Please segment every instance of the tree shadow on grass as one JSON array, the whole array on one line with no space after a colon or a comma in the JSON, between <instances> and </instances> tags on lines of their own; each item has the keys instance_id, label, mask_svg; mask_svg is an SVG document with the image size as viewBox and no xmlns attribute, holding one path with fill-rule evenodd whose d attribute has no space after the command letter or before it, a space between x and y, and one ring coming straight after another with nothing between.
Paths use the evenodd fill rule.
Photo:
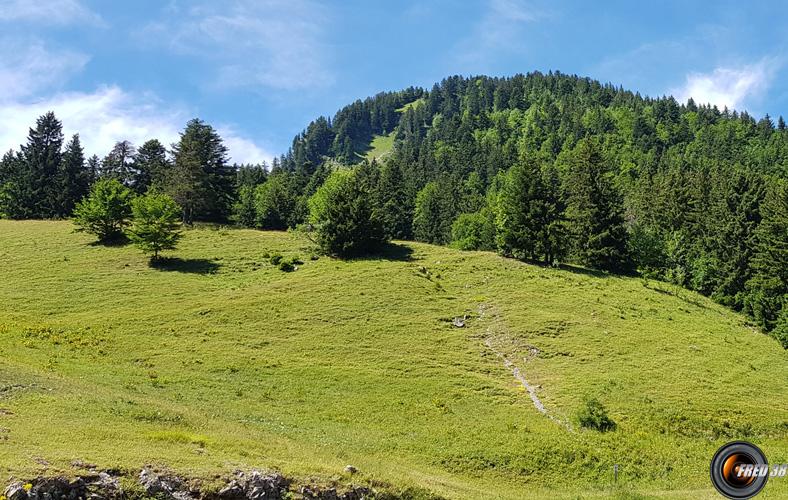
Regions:
<instances>
[{"instance_id":1,"label":"tree shadow on grass","mask_svg":"<svg viewBox=\"0 0 788 500\"><path fill-rule=\"evenodd\" d=\"M355 261L373 261L378 260L397 261L408 262L413 260L413 249L408 246L394 243L386 243L377 250L367 255L349 257L344 260Z\"/></svg>"},{"instance_id":2,"label":"tree shadow on grass","mask_svg":"<svg viewBox=\"0 0 788 500\"><path fill-rule=\"evenodd\" d=\"M130 244L132 242L124 235L118 236L103 240L99 240L88 243L88 246L101 247L122 247Z\"/></svg>"},{"instance_id":3,"label":"tree shadow on grass","mask_svg":"<svg viewBox=\"0 0 788 500\"><path fill-rule=\"evenodd\" d=\"M184 259L177 257L161 257L157 259L151 259L149 266L160 271L165 271L186 273L195 274L215 274L220 267L220 263L207 259Z\"/></svg>"},{"instance_id":4,"label":"tree shadow on grass","mask_svg":"<svg viewBox=\"0 0 788 500\"><path fill-rule=\"evenodd\" d=\"M597 278L606 278L628 276L624 274L609 273L611 272L604 271L567 264L562 263L557 266L558 269L570 272L574 274L577 274L589 276Z\"/></svg>"}]
</instances>

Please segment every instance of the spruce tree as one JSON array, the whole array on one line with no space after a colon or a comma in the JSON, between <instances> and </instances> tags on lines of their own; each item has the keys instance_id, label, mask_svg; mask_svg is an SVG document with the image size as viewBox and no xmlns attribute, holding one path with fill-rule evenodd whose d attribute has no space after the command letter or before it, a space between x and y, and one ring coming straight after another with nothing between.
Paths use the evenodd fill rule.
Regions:
<instances>
[{"instance_id":1,"label":"spruce tree","mask_svg":"<svg viewBox=\"0 0 788 500\"><path fill-rule=\"evenodd\" d=\"M379 209L375 204L371 186L365 176L357 169L351 170L341 170L334 172L309 200L310 213L309 221L317 233L317 243L326 254L341 257L349 257L367 254L376 251L387 241Z\"/></svg>"},{"instance_id":2,"label":"spruce tree","mask_svg":"<svg viewBox=\"0 0 788 500\"><path fill-rule=\"evenodd\" d=\"M788 181L779 180L769 189L761 206L761 221L755 232L755 253L752 260L753 278L747 282L747 305L749 310L759 324L767 330L775 328L781 313L785 314L788 306Z\"/></svg>"},{"instance_id":3,"label":"spruce tree","mask_svg":"<svg viewBox=\"0 0 788 500\"><path fill-rule=\"evenodd\" d=\"M499 193L496 221L499 250L505 255L551 263L563 254L562 221L562 211L557 193L553 192L554 186L546 184L540 164L533 160L526 160L511 168L506 176L506 180Z\"/></svg>"},{"instance_id":4,"label":"spruce tree","mask_svg":"<svg viewBox=\"0 0 788 500\"><path fill-rule=\"evenodd\" d=\"M133 161L134 163L135 147L128 141L124 140L116 143L111 150L102 161L101 177L116 180L127 187L133 187L135 175Z\"/></svg>"},{"instance_id":5,"label":"spruce tree","mask_svg":"<svg viewBox=\"0 0 788 500\"><path fill-rule=\"evenodd\" d=\"M134 175L132 184L134 190L138 193L145 193L152 185L159 184L163 184L163 177L168 165L166 148L156 139L152 139L147 141L140 147L137 150L133 160L133 167Z\"/></svg>"},{"instance_id":6,"label":"spruce tree","mask_svg":"<svg viewBox=\"0 0 788 500\"><path fill-rule=\"evenodd\" d=\"M411 203L407 196L402 172L398 164L389 161L381 169L377 190L377 195L380 205L383 222L387 237L391 239L406 239L411 237L412 207Z\"/></svg>"},{"instance_id":7,"label":"spruce tree","mask_svg":"<svg viewBox=\"0 0 788 500\"><path fill-rule=\"evenodd\" d=\"M59 206L58 216L63 217L69 216L72 212L77 202L87 195L90 185L90 176L85 164L84 152L80 142L79 135L75 134L67 145L63 154L58 178L60 186L60 190L58 198Z\"/></svg>"},{"instance_id":8,"label":"spruce tree","mask_svg":"<svg viewBox=\"0 0 788 500\"><path fill-rule=\"evenodd\" d=\"M60 186L57 180L61 162L63 141L62 124L55 116L53 112L49 112L37 119L35 128L30 129L27 144L22 146L22 152L23 164L16 181L17 190L16 199L12 202L18 205L17 214L24 218L47 218L56 216L59 211L58 202Z\"/></svg>"},{"instance_id":9,"label":"spruce tree","mask_svg":"<svg viewBox=\"0 0 788 500\"><path fill-rule=\"evenodd\" d=\"M218 133L209 125L198 119L190 120L181 134L180 141L173 146L173 155L176 165L180 164L182 169L186 163L195 165L194 170L200 169L201 173L192 177L194 181L199 181L200 185L194 192L199 194L200 198L199 203L190 202L188 205L196 218L217 221L225 221L231 213L235 194L235 173L228 163L227 149ZM174 195L173 197L183 206Z\"/></svg>"},{"instance_id":10,"label":"spruce tree","mask_svg":"<svg viewBox=\"0 0 788 500\"><path fill-rule=\"evenodd\" d=\"M604 163L599 143L592 139L582 139L574 150L567 183L569 228L573 239L575 255L580 263L593 268L619 272L630 270L631 266L627 251L627 232L624 224L623 209L620 195L611 178L611 173Z\"/></svg>"},{"instance_id":11,"label":"spruce tree","mask_svg":"<svg viewBox=\"0 0 788 500\"><path fill-rule=\"evenodd\" d=\"M135 198L132 203L132 223L127 232L130 240L146 253L152 254L152 261L158 260L160 251L174 249L181 235L178 222L181 209L173 199L168 195L154 190L142 196Z\"/></svg>"},{"instance_id":12,"label":"spruce tree","mask_svg":"<svg viewBox=\"0 0 788 500\"><path fill-rule=\"evenodd\" d=\"M196 139L183 135L177 147L173 166L169 168L163 178L164 191L173 198L176 203L181 207L183 224L192 225L196 217L203 213L206 208L209 197L207 192L209 185L206 173L201 163L199 155L200 144L195 143Z\"/></svg>"}]
</instances>

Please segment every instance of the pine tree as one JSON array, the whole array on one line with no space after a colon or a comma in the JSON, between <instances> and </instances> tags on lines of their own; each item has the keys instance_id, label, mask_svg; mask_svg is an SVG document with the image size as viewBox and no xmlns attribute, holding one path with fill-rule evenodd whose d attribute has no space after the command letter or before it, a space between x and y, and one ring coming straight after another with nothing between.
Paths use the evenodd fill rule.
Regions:
<instances>
[{"instance_id":1,"label":"pine tree","mask_svg":"<svg viewBox=\"0 0 788 500\"><path fill-rule=\"evenodd\" d=\"M133 163L134 162L135 148L129 141L124 140L116 143L111 150L102 161L101 178L114 179L118 181L126 187L133 187L135 175Z\"/></svg>"},{"instance_id":2,"label":"pine tree","mask_svg":"<svg viewBox=\"0 0 788 500\"><path fill-rule=\"evenodd\" d=\"M25 170L24 161L20 154L10 150L0 159L0 217L15 219L19 219L24 218L27 212L24 206L20 205L20 200L24 200L22 190L23 186L20 181Z\"/></svg>"},{"instance_id":3,"label":"pine tree","mask_svg":"<svg viewBox=\"0 0 788 500\"><path fill-rule=\"evenodd\" d=\"M379 211L374 201L372 190L367 178L357 169L351 170L341 170L334 172L309 200L310 213L309 221L317 233L317 243L326 254L341 257L357 256L371 253L379 249L387 241Z\"/></svg>"},{"instance_id":4,"label":"pine tree","mask_svg":"<svg viewBox=\"0 0 788 500\"><path fill-rule=\"evenodd\" d=\"M92 186L99 178L101 174L101 161L99 157L95 154L87 159L86 166L88 180L88 184Z\"/></svg>"},{"instance_id":5,"label":"pine tree","mask_svg":"<svg viewBox=\"0 0 788 500\"><path fill-rule=\"evenodd\" d=\"M296 208L296 201L290 188L289 175L284 173L270 176L267 182L257 186L255 190L255 210L257 219L256 223L259 228L266 229L283 230L288 228L293 219L293 214Z\"/></svg>"},{"instance_id":6,"label":"pine tree","mask_svg":"<svg viewBox=\"0 0 788 500\"><path fill-rule=\"evenodd\" d=\"M90 185L90 176L85 164L84 152L80 142L79 135L75 134L66 146L62 159L59 174L60 191L58 196L59 206L58 216L63 217L69 216L72 212L77 202L87 195Z\"/></svg>"},{"instance_id":7,"label":"pine tree","mask_svg":"<svg viewBox=\"0 0 788 500\"><path fill-rule=\"evenodd\" d=\"M412 234L412 208L406 192L402 171L396 163L390 162L381 168L379 181L377 187L377 196L381 209L381 213L386 234L389 239L409 239Z\"/></svg>"},{"instance_id":8,"label":"pine tree","mask_svg":"<svg viewBox=\"0 0 788 500\"><path fill-rule=\"evenodd\" d=\"M588 139L580 141L574 151L567 186L569 194L567 212L570 223L570 232L574 240L575 254L580 263L594 268L612 271L628 271L631 267L627 251L627 233L624 224L623 211L620 196L610 177L610 172L606 167L597 141Z\"/></svg>"},{"instance_id":9,"label":"pine tree","mask_svg":"<svg viewBox=\"0 0 788 500\"><path fill-rule=\"evenodd\" d=\"M137 150L133 160L133 170L134 174L132 184L135 191L140 194L145 192L153 185L162 184L165 172L168 165L166 148L156 139L152 139L147 141Z\"/></svg>"},{"instance_id":10,"label":"pine tree","mask_svg":"<svg viewBox=\"0 0 788 500\"><path fill-rule=\"evenodd\" d=\"M747 282L748 296L746 300L748 308L760 325L768 330L774 328L782 311L788 311L788 259L788 182L780 179L769 189L761 206L761 221L755 232L755 254L752 260L753 278Z\"/></svg>"},{"instance_id":11,"label":"pine tree","mask_svg":"<svg viewBox=\"0 0 788 500\"><path fill-rule=\"evenodd\" d=\"M257 219L255 204L255 186L247 185L242 185L239 190L238 199L234 207L234 211L233 218L235 222L245 227L254 227Z\"/></svg>"},{"instance_id":12,"label":"pine tree","mask_svg":"<svg viewBox=\"0 0 788 500\"><path fill-rule=\"evenodd\" d=\"M190 120L181 134L180 141L173 146L173 155L176 165L180 164L181 170L186 163L195 165L193 175L199 169L201 174L189 176L194 181L199 181L198 189L193 190L194 194L199 194L200 200L191 200L188 204L195 218L217 221L225 221L231 213L235 194L235 173L228 163L227 149L218 133L209 125L198 119ZM173 196L179 204L183 205L177 197Z\"/></svg>"},{"instance_id":13,"label":"pine tree","mask_svg":"<svg viewBox=\"0 0 788 500\"><path fill-rule=\"evenodd\" d=\"M427 183L419 192L416 197L413 224L414 235L417 240L437 244L448 244L451 240L451 228L456 216L456 205L455 194L451 188L451 183L443 177L439 180Z\"/></svg>"},{"instance_id":14,"label":"pine tree","mask_svg":"<svg viewBox=\"0 0 788 500\"><path fill-rule=\"evenodd\" d=\"M22 146L22 152L23 164L16 181L17 191L17 198L12 202L18 205L18 214L25 218L47 218L56 216L59 211L57 200L60 187L57 181L58 177L58 172L61 162L63 140L62 125L53 112L49 112L37 119L35 128L29 131L27 144Z\"/></svg>"},{"instance_id":15,"label":"pine tree","mask_svg":"<svg viewBox=\"0 0 788 500\"><path fill-rule=\"evenodd\" d=\"M182 222L186 225L192 225L196 215L202 214L208 202L209 197L207 193L209 186L206 173L198 155L200 146L193 137L184 135L177 147L173 166L169 168L163 177L164 191L172 197L182 210Z\"/></svg>"},{"instance_id":16,"label":"pine tree","mask_svg":"<svg viewBox=\"0 0 788 500\"><path fill-rule=\"evenodd\" d=\"M561 221L562 215L557 194L552 192L552 186L546 185L542 170L535 160L526 160L508 170L506 181L499 193L496 221L499 248L503 254L507 255L550 263L562 254Z\"/></svg>"}]
</instances>

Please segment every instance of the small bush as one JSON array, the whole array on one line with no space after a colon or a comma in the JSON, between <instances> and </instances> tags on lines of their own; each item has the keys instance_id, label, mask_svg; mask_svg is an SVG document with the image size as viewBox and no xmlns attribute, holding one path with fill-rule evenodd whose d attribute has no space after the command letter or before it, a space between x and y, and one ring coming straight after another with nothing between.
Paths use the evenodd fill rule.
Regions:
<instances>
[{"instance_id":1,"label":"small bush","mask_svg":"<svg viewBox=\"0 0 788 500\"><path fill-rule=\"evenodd\" d=\"M181 207L167 194L152 192L148 193L133 200L132 205L133 221L128 233L129 238L146 253L152 254L153 260L157 260L161 251L175 249L177 243L181 236L179 231Z\"/></svg>"},{"instance_id":2,"label":"small bush","mask_svg":"<svg viewBox=\"0 0 788 500\"><path fill-rule=\"evenodd\" d=\"M462 250L493 250L495 246L495 228L489 210L484 210L474 213L462 214L453 222L451 231L453 247Z\"/></svg>"},{"instance_id":3,"label":"small bush","mask_svg":"<svg viewBox=\"0 0 788 500\"><path fill-rule=\"evenodd\" d=\"M283 260L283 256L278 253L276 253L270 256L270 263L275 266L279 265L282 260Z\"/></svg>"},{"instance_id":4,"label":"small bush","mask_svg":"<svg viewBox=\"0 0 788 500\"><path fill-rule=\"evenodd\" d=\"M585 401L583 407L578 411L577 418L580 426L602 432L612 431L616 429L616 423L608 416L607 411L603 404L594 397Z\"/></svg>"},{"instance_id":5,"label":"small bush","mask_svg":"<svg viewBox=\"0 0 788 500\"><path fill-rule=\"evenodd\" d=\"M76 231L83 231L95 235L100 242L108 242L122 238L124 229L128 224L132 212L131 205L133 192L114 179L100 180L94 184L89 195L78 203L74 211L74 223L77 227Z\"/></svg>"},{"instance_id":6,"label":"small bush","mask_svg":"<svg viewBox=\"0 0 788 500\"><path fill-rule=\"evenodd\" d=\"M284 272L291 272L295 270L295 265L292 260L281 260L278 265L279 269Z\"/></svg>"}]
</instances>

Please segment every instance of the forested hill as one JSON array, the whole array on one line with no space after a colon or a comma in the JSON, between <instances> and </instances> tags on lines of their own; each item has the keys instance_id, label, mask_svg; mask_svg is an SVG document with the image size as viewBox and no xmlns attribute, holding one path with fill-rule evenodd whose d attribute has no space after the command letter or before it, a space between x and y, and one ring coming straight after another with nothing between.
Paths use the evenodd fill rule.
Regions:
<instances>
[{"instance_id":1,"label":"forested hill","mask_svg":"<svg viewBox=\"0 0 788 500\"><path fill-rule=\"evenodd\" d=\"M280 159L284 167L293 169L306 162L319 163L325 156L344 162L359 162L373 137L394 132L398 143L398 160L418 161L425 173L436 177L443 172L477 173L489 180L500 170L515 163L522 153L535 154L544 159L554 160L584 137L593 136L603 139L609 158L628 170L653 172L676 164L680 156L686 166L697 167L712 161L722 165L736 165L785 176L788 172L788 141L782 116L775 123L768 115L758 120L747 113L688 102L679 104L673 97L651 98L590 79L556 73L542 74L537 72L505 78L453 76L433 86L430 92L417 88L384 93L352 103L338 111L332 120L322 116L311 123L304 132L295 137L290 151Z\"/></svg>"},{"instance_id":2,"label":"forested hill","mask_svg":"<svg viewBox=\"0 0 788 500\"><path fill-rule=\"evenodd\" d=\"M505 254L545 261L567 260L614 270L631 269L699 291L737 309L745 309L769 330L788 319L777 319L786 299L788 256L786 245L788 201L784 179L788 176L788 135L783 119L755 118L746 112L678 102L673 97L651 98L609 84L557 73L519 75L509 78L450 76L428 91L415 88L382 94L345 106L331 120L320 117L295 138L289 152L277 161L273 168L301 178L324 179L326 158L342 163L361 163L374 138L392 137L393 148L369 166L389 236L471 248L496 249ZM538 171L542 178L536 183L531 174ZM297 182L309 192L308 180ZM589 182L599 189L589 192ZM604 213L594 221L594 211Z\"/></svg>"},{"instance_id":3,"label":"forested hill","mask_svg":"<svg viewBox=\"0 0 788 500\"><path fill-rule=\"evenodd\" d=\"M86 160L78 134L65 144L61 124L52 111L39 118L19 151L8 151L0 161L0 218L63 218L104 203L80 204L89 193L133 191L135 195L162 191L181 207L184 224L197 220L236 224L263 229L301 228L319 233L323 252L335 255L370 253L387 239L412 239L470 250L494 250L505 256L556 265L565 264L660 279L703 293L728 306L746 312L788 346L788 133L783 119L754 118L747 113L677 102L671 97L655 99L577 76L535 73L508 78L450 77L428 90L415 88L380 94L344 107L332 119L318 118L294 139L291 149L268 168L230 165L225 144L215 129L199 119L191 120L171 149L153 138L138 147L121 140L102 160L96 155Z\"/></svg>"}]
</instances>

